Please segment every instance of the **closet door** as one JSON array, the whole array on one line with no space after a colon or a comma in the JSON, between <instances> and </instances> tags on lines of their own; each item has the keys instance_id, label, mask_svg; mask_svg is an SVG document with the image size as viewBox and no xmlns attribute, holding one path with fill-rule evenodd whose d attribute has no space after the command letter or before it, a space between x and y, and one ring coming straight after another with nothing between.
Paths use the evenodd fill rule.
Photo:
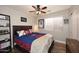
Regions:
<instances>
[{"instance_id":1,"label":"closet door","mask_svg":"<svg viewBox=\"0 0 79 59\"><path fill-rule=\"evenodd\" d=\"M54 39L57 41L64 43L66 43L66 39L68 34L68 24L64 21L68 20L63 18L63 17L58 17L54 19Z\"/></svg>"}]
</instances>

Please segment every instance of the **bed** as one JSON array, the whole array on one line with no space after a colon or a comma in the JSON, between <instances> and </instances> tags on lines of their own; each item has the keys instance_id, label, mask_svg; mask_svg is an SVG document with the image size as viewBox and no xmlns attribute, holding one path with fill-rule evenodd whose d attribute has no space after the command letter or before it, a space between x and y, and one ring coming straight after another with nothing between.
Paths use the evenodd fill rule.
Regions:
<instances>
[{"instance_id":1,"label":"bed","mask_svg":"<svg viewBox=\"0 0 79 59\"><path fill-rule=\"evenodd\" d=\"M31 53L44 53L42 52L46 53L45 52L47 53L53 41L53 39L52 35L44 33L32 32L32 33L28 35L24 35L20 37L17 35L16 31L25 30L33 29L32 28L32 26L13 26L13 35L14 43L16 43L16 45L17 45L24 50L25 50Z\"/></svg>"}]
</instances>

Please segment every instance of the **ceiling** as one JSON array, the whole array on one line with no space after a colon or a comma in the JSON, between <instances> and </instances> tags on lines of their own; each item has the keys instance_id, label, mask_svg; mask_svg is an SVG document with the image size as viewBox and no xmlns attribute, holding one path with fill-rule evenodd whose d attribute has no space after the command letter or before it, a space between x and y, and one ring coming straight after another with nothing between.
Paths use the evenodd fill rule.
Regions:
<instances>
[{"instance_id":1,"label":"ceiling","mask_svg":"<svg viewBox=\"0 0 79 59\"><path fill-rule=\"evenodd\" d=\"M41 5L41 7L46 6L47 6L47 9L44 11L48 12L45 14L48 14L60 11L67 9L71 7L71 5ZM9 5L9 7L10 7L17 10L28 13L36 15L34 14L36 13L31 13L27 11L31 11L35 9L32 8L32 5Z\"/></svg>"}]
</instances>

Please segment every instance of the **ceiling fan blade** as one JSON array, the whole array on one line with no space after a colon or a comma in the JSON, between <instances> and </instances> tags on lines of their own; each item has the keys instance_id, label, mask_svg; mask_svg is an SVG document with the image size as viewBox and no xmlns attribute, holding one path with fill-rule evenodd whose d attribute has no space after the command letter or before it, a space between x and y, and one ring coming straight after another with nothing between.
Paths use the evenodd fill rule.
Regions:
<instances>
[{"instance_id":1,"label":"ceiling fan blade","mask_svg":"<svg viewBox=\"0 0 79 59\"><path fill-rule=\"evenodd\" d=\"M47 13L45 11L41 11L41 13Z\"/></svg>"},{"instance_id":2,"label":"ceiling fan blade","mask_svg":"<svg viewBox=\"0 0 79 59\"><path fill-rule=\"evenodd\" d=\"M42 8L42 10L47 9L46 5L45 7Z\"/></svg>"},{"instance_id":3,"label":"ceiling fan blade","mask_svg":"<svg viewBox=\"0 0 79 59\"><path fill-rule=\"evenodd\" d=\"M46 12L51 12L51 10L47 10Z\"/></svg>"},{"instance_id":4,"label":"ceiling fan blade","mask_svg":"<svg viewBox=\"0 0 79 59\"><path fill-rule=\"evenodd\" d=\"M36 11L36 7L35 6L31 6L35 9Z\"/></svg>"},{"instance_id":5,"label":"ceiling fan blade","mask_svg":"<svg viewBox=\"0 0 79 59\"><path fill-rule=\"evenodd\" d=\"M36 12L34 11L28 11L31 12Z\"/></svg>"}]
</instances>

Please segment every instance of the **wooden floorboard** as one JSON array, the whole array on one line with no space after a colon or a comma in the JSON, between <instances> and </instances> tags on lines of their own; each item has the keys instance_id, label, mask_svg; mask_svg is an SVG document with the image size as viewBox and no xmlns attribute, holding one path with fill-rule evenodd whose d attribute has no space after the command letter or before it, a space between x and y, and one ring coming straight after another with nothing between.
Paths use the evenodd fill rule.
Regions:
<instances>
[{"instance_id":1,"label":"wooden floorboard","mask_svg":"<svg viewBox=\"0 0 79 59\"><path fill-rule=\"evenodd\" d=\"M51 53L66 53L66 45L62 43L56 42L54 42L54 45L52 49L51 48Z\"/></svg>"},{"instance_id":2,"label":"wooden floorboard","mask_svg":"<svg viewBox=\"0 0 79 59\"><path fill-rule=\"evenodd\" d=\"M67 53L79 53L79 41L75 39L67 39L66 42Z\"/></svg>"}]
</instances>

